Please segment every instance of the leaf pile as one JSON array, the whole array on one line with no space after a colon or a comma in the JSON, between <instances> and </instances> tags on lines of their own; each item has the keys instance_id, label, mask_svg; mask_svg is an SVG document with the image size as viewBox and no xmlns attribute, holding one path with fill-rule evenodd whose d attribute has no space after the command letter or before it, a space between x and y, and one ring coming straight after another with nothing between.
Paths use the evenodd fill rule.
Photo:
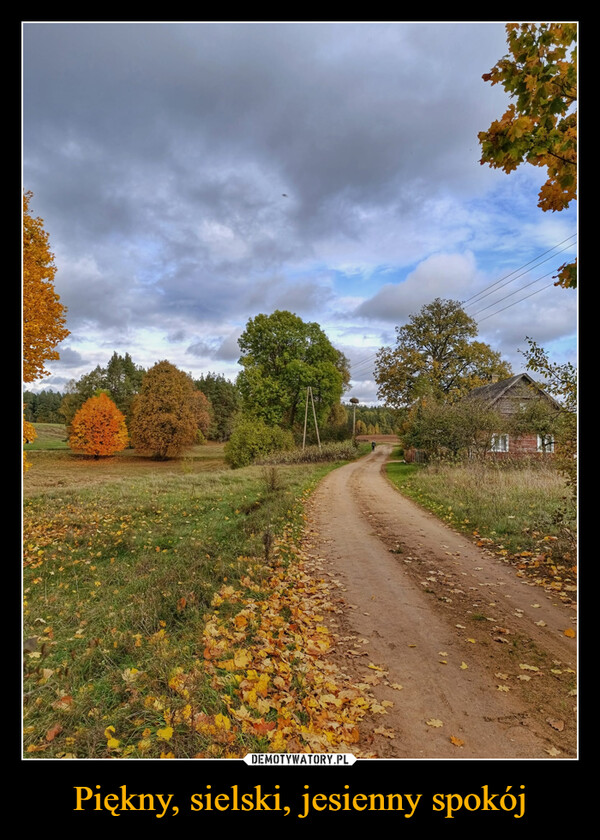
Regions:
<instances>
[{"instance_id":1,"label":"leaf pile","mask_svg":"<svg viewBox=\"0 0 600 840\"><path fill-rule=\"evenodd\" d=\"M361 756L359 722L377 706L375 699L354 685L326 656L334 643L321 614L332 609L328 584L314 578L307 568L308 559L284 538L275 543L273 568L269 569L247 557L249 571L242 577L240 589L225 584L213 598L214 611L207 621L204 633L204 664L195 672L174 674L168 685L187 701L193 696L195 682L211 674L211 685L226 706L226 713L210 715L193 711L191 702L169 716L171 724L185 724L205 738L206 746L198 757L211 755L242 756L246 753L248 736L258 739L258 749L271 752L351 752ZM282 562L281 556L294 554L294 563Z\"/></svg>"}]
</instances>

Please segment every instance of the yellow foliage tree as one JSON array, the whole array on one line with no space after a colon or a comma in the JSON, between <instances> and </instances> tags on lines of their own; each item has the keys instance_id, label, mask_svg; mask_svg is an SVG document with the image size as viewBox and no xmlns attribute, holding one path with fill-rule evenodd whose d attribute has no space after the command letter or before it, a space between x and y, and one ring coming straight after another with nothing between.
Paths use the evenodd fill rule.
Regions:
<instances>
[{"instance_id":1,"label":"yellow foliage tree","mask_svg":"<svg viewBox=\"0 0 600 840\"><path fill-rule=\"evenodd\" d=\"M43 219L32 217L29 213L29 202L32 196L32 192L25 192L23 196L23 380L28 383L48 375L48 371L44 367L46 361L60 358L59 354L54 348L71 333L65 326L67 312L54 288L54 280L56 269L54 262L54 255L50 252L48 234L43 230Z\"/></svg>"},{"instance_id":2,"label":"yellow foliage tree","mask_svg":"<svg viewBox=\"0 0 600 840\"><path fill-rule=\"evenodd\" d=\"M97 396L92 397L86 401L76 414L72 422L69 444L73 451L91 455L97 458L111 455L126 448L129 439L124 415L120 411L112 400L105 393L101 393Z\"/></svg>"},{"instance_id":3,"label":"yellow foliage tree","mask_svg":"<svg viewBox=\"0 0 600 840\"><path fill-rule=\"evenodd\" d=\"M23 444L32 443L37 437L34 427L30 422L23 420ZM24 451L23 458L23 471L27 472L31 466L31 464L27 458L27 455ZM23 407L25 410L25 405Z\"/></svg>"},{"instance_id":4,"label":"yellow foliage tree","mask_svg":"<svg viewBox=\"0 0 600 840\"><path fill-rule=\"evenodd\" d=\"M54 255L50 252L48 236L43 227L43 219L33 218L29 213L29 202L33 194L29 191L23 194L23 330L22 334L23 346L23 382L31 382L49 374L43 366L46 361L60 358L54 347L70 334L65 325L66 308L60 303L59 296L55 293L53 283L56 270L54 263ZM36 436L33 426L23 420L23 443L32 442ZM26 472L31 465L24 454L23 468Z\"/></svg>"}]
</instances>

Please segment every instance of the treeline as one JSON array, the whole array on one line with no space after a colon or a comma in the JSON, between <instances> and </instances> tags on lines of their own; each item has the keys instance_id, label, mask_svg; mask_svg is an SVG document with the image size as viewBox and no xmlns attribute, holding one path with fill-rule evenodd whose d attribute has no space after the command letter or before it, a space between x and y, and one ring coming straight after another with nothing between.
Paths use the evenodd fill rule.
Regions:
<instances>
[{"instance_id":1,"label":"treeline","mask_svg":"<svg viewBox=\"0 0 600 840\"><path fill-rule=\"evenodd\" d=\"M88 400L102 392L107 394L126 418L127 426L131 425L133 400L141 390L143 379L148 370L134 363L129 353L122 356L115 352L105 367L98 366L78 379L68 383L65 394L48 389L37 393L26 391L22 394L25 408L25 420L32 423L61 423L70 428L76 414ZM204 408L208 413L208 421L201 424L203 433L207 439L222 442L230 437L235 415L238 410L240 399L236 385L220 374L210 372L193 381L195 389L206 397L207 403Z\"/></svg>"},{"instance_id":2,"label":"treeline","mask_svg":"<svg viewBox=\"0 0 600 840\"><path fill-rule=\"evenodd\" d=\"M31 423L54 423L61 424L65 422L60 410L64 394L50 390L44 390L38 393L27 391L23 392L23 401L25 408L25 420Z\"/></svg>"},{"instance_id":3,"label":"treeline","mask_svg":"<svg viewBox=\"0 0 600 840\"><path fill-rule=\"evenodd\" d=\"M355 408L355 435L385 435L398 434L405 412L387 407L381 406L369 406L357 404ZM351 435L353 422L354 406L343 403L347 418L346 423Z\"/></svg>"}]
</instances>

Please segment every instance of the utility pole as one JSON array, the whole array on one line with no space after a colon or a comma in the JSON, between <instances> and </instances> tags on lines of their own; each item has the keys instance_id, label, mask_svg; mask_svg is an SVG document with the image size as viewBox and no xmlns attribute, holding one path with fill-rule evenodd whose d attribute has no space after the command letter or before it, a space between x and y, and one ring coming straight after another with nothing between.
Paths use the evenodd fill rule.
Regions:
<instances>
[{"instance_id":1,"label":"utility pole","mask_svg":"<svg viewBox=\"0 0 600 840\"><path fill-rule=\"evenodd\" d=\"M321 446L317 421L316 412L313 395L312 391L312 387L309 387L312 404L315 427L318 445L321 450Z\"/></svg>"},{"instance_id":2,"label":"utility pole","mask_svg":"<svg viewBox=\"0 0 600 840\"><path fill-rule=\"evenodd\" d=\"M308 405L309 392L309 388L307 387L306 397L305 416L304 422L303 441L302 449L305 450L306 435L307 427Z\"/></svg>"},{"instance_id":3,"label":"utility pole","mask_svg":"<svg viewBox=\"0 0 600 840\"><path fill-rule=\"evenodd\" d=\"M349 403L353 404L353 432L352 436L354 440L355 437L355 426L356 422L355 418L356 406L359 402L360 401L356 398L351 398Z\"/></svg>"},{"instance_id":4,"label":"utility pole","mask_svg":"<svg viewBox=\"0 0 600 840\"><path fill-rule=\"evenodd\" d=\"M303 435L303 442L302 449L305 450L306 440L308 409L309 393L312 404L313 414L317 439L319 450L321 447L315 405L311 386L307 386L305 410L304 428Z\"/></svg>"}]
</instances>

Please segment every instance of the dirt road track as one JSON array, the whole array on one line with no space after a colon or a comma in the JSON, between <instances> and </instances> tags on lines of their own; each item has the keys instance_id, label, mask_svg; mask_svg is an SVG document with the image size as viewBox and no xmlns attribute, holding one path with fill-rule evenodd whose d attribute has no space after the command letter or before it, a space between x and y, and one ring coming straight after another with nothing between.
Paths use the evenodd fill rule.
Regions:
<instances>
[{"instance_id":1,"label":"dirt road track","mask_svg":"<svg viewBox=\"0 0 600 840\"><path fill-rule=\"evenodd\" d=\"M336 656L356 682L371 681L376 698L394 703L364 734L379 758L576 758L575 675L577 641L564 635L564 629L575 626L575 611L541 589L517 578L514 569L452 530L400 494L386 479L383 468L392 448L388 445L330 474L320 484L310 504L305 550L338 588L344 603L338 615Z\"/></svg>"}]
</instances>

